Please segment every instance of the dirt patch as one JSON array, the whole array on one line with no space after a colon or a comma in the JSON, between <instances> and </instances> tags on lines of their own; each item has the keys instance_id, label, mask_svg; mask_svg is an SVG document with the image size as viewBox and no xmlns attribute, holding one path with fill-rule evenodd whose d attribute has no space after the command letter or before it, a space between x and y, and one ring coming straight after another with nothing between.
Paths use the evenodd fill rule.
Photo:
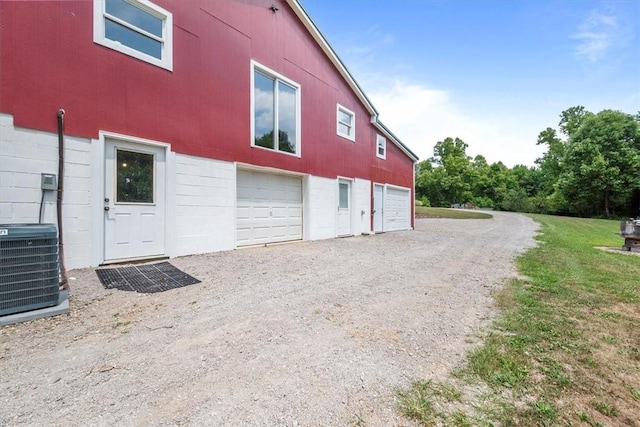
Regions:
<instances>
[{"instance_id":1,"label":"dirt patch","mask_svg":"<svg viewBox=\"0 0 640 427\"><path fill-rule=\"evenodd\" d=\"M640 256L640 252L633 250L635 251L629 251L620 247L605 247L597 246L594 248L604 251L612 253L617 253L625 255Z\"/></svg>"},{"instance_id":2,"label":"dirt patch","mask_svg":"<svg viewBox=\"0 0 640 427\"><path fill-rule=\"evenodd\" d=\"M396 414L394 390L416 379L442 379L461 362L472 341L467 338L494 316L491 291L516 273L512 261L517 254L534 245L535 222L521 215L496 212L491 220L419 219L413 231L256 248L172 259L171 263L203 283L156 294L140 294L101 288L93 269L71 271L71 314L0 328L0 425L250 425L254 426L333 425L412 425Z\"/></svg>"},{"instance_id":3,"label":"dirt patch","mask_svg":"<svg viewBox=\"0 0 640 427\"><path fill-rule=\"evenodd\" d=\"M638 393L640 393L640 376L638 368L640 360L640 308L637 303L618 303L601 308L588 308L580 319L578 330L584 331L586 350L577 361L574 353L559 351L555 353L554 358L560 361L566 361L571 368L571 376L580 387L573 387L566 395L564 400L567 405L565 422L570 423L578 412L586 415L591 421L590 425L609 425L640 426L640 407L638 403Z\"/></svg>"}]
</instances>

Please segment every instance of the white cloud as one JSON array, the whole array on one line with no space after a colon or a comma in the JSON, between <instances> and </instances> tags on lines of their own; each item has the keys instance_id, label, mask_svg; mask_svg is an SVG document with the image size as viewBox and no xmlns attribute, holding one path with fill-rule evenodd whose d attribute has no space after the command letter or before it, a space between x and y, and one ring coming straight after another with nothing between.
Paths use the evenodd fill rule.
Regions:
<instances>
[{"instance_id":1,"label":"white cloud","mask_svg":"<svg viewBox=\"0 0 640 427\"><path fill-rule=\"evenodd\" d=\"M459 137L468 144L467 154L471 156L482 155L491 163L501 161L509 167L519 164L532 166L536 158L542 156L543 148L535 145L538 133L549 125L534 121L525 111L521 116L511 116L508 120L504 117L486 118L492 114L484 111L481 119L471 118L457 106L450 93L442 90L432 89L419 84L396 80L387 86L378 84L370 85L376 89L367 92L380 114L380 119L413 151L423 160L433 156L433 149L436 143L448 137Z\"/></svg>"},{"instance_id":2,"label":"white cloud","mask_svg":"<svg viewBox=\"0 0 640 427\"><path fill-rule=\"evenodd\" d=\"M544 149L536 145L537 137L540 131L553 124L555 116L549 124L547 118L532 119L531 111L507 111L502 113L486 110L467 113L448 91L428 87L418 79L401 77L411 73L414 67L409 63L395 60L390 69L380 66L379 58L382 46L388 51L396 42L394 35L383 31L378 26L373 26L343 41L346 45L343 50L348 58L347 64L355 73L359 82L380 114L380 118L422 161L432 157L435 144L448 137L459 137L468 144L467 154L471 156L482 155L491 163L501 161L509 167L519 164L532 166L537 158L542 156ZM385 57L383 63L388 65L389 58Z\"/></svg>"},{"instance_id":3,"label":"white cloud","mask_svg":"<svg viewBox=\"0 0 640 427\"><path fill-rule=\"evenodd\" d=\"M605 58L613 47L623 39L623 32L619 26L617 17L613 15L593 10L579 26L576 33L570 37L577 40L578 44L575 48L575 53L578 57L587 59L591 63L599 62Z\"/></svg>"},{"instance_id":4,"label":"white cloud","mask_svg":"<svg viewBox=\"0 0 640 427\"><path fill-rule=\"evenodd\" d=\"M354 34L352 40L344 46L344 52L349 56L359 58L359 62L369 61L373 64L375 54L380 48L382 46L392 46L395 42L395 38L393 34L384 31L378 26L373 26L361 33Z\"/></svg>"}]
</instances>

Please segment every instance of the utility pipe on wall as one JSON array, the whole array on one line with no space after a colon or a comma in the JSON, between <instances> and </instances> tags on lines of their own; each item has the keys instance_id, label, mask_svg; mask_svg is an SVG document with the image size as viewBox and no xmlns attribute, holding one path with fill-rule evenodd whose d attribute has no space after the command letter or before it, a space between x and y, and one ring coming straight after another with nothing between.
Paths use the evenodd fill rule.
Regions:
<instances>
[{"instance_id":1,"label":"utility pipe on wall","mask_svg":"<svg viewBox=\"0 0 640 427\"><path fill-rule=\"evenodd\" d=\"M58 152L59 156L58 161L58 175L57 198L57 217L58 239L58 243L60 274L60 279L59 286L63 289L67 290L69 289L64 260L64 248L63 241L62 218L63 185L64 169L64 136L63 132L65 111L63 109L59 109L57 113L58 135Z\"/></svg>"}]
</instances>

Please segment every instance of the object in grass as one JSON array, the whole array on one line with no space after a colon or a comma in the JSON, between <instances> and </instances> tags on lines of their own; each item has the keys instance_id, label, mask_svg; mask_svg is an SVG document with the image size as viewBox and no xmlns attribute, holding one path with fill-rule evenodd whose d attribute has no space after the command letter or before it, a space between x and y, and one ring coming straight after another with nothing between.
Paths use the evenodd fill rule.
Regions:
<instances>
[{"instance_id":1,"label":"object in grass","mask_svg":"<svg viewBox=\"0 0 640 427\"><path fill-rule=\"evenodd\" d=\"M620 222L620 234L625 240L624 244L622 249L628 251L640 251L640 219L635 219L631 218L630 220Z\"/></svg>"}]
</instances>

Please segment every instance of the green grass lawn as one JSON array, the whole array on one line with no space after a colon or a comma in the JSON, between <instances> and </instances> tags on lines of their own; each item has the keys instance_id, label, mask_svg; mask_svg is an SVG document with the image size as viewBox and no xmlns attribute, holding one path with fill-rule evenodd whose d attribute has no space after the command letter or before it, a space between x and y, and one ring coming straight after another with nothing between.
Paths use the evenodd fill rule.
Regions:
<instances>
[{"instance_id":1,"label":"green grass lawn","mask_svg":"<svg viewBox=\"0 0 640 427\"><path fill-rule=\"evenodd\" d=\"M640 257L628 253L604 251L595 247L622 247L623 239L618 235L619 221L531 215L542 226L538 245L517 259L517 266L524 279L510 281L495 295L501 314L483 338L483 343L469 354L466 366L453 374L447 382L437 383L427 380L417 380L410 389L398 391L400 412L427 425L473 426L477 425L576 426L636 425L640 417Z\"/></svg>"},{"instance_id":2,"label":"green grass lawn","mask_svg":"<svg viewBox=\"0 0 640 427\"><path fill-rule=\"evenodd\" d=\"M441 218L464 219L487 219L492 218L492 215L482 212L457 209L424 207L422 206L416 206L416 218Z\"/></svg>"}]
</instances>

